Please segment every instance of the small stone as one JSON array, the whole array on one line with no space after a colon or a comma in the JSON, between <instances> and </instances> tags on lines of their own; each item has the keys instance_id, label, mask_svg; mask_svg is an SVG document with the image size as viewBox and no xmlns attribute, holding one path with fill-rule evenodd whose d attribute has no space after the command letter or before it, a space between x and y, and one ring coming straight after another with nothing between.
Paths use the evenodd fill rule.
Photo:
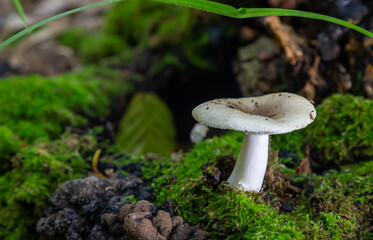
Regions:
<instances>
[{"instance_id":1,"label":"small stone","mask_svg":"<svg viewBox=\"0 0 373 240\"><path fill-rule=\"evenodd\" d=\"M283 205L282 206L281 209L286 212L290 212L294 211L294 209L292 205L290 203L285 202L281 204Z\"/></svg>"}]
</instances>

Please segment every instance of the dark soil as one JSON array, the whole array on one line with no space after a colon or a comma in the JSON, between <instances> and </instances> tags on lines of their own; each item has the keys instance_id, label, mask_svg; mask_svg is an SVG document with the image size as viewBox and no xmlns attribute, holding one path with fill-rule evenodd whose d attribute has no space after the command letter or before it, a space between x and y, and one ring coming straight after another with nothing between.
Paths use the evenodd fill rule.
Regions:
<instances>
[{"instance_id":1,"label":"dark soil","mask_svg":"<svg viewBox=\"0 0 373 240\"><path fill-rule=\"evenodd\" d=\"M45 213L46 217L39 219L36 228L40 239L119 239L123 240L128 239L176 239L174 240L193 239L198 240L209 239L209 233L204 231L198 226L191 226L183 223L183 219L179 216L175 216L171 201L167 201L161 206L156 206L143 199L150 199L152 195L145 183L135 176L121 177L116 176L110 179L101 179L93 176L78 180L72 180L62 185L55 194L51 196L49 206ZM131 196L142 200L136 203L129 202L126 198ZM129 169L136 168L133 164L127 168Z\"/></svg>"}]
</instances>

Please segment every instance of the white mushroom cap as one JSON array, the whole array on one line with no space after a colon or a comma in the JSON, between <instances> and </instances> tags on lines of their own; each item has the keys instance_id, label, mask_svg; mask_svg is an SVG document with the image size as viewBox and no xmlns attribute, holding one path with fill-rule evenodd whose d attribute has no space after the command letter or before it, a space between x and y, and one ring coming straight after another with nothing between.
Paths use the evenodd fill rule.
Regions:
<instances>
[{"instance_id":1,"label":"white mushroom cap","mask_svg":"<svg viewBox=\"0 0 373 240\"><path fill-rule=\"evenodd\" d=\"M304 97L290 93L275 93L257 97L230 99L225 98L213 100L201 104L192 110L192 115L197 121L207 126L223 129L228 129L242 131L248 134L279 134L289 132L306 127L309 124L316 118L316 111L312 103Z\"/></svg>"}]
</instances>

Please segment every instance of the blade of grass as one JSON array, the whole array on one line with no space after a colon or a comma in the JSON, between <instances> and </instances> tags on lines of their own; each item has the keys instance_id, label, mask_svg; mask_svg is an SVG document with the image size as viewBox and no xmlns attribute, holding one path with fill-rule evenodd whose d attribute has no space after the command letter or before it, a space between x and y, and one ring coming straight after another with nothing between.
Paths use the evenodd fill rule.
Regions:
<instances>
[{"instance_id":1,"label":"blade of grass","mask_svg":"<svg viewBox=\"0 0 373 240\"><path fill-rule=\"evenodd\" d=\"M23 30L15 34L1 43L0 44L0 50L18 39L28 33L50 22L58 19L68 15L82 11L86 9L103 5L116 2L124 1L126 0L107 0L105 1L104 1L92 4L67 11L44 20L40 22L30 26Z\"/></svg>"},{"instance_id":2,"label":"blade of grass","mask_svg":"<svg viewBox=\"0 0 373 240\"><path fill-rule=\"evenodd\" d=\"M321 20L341 25L355 30L372 38L373 38L373 33L370 32L360 27L345 21L332 17L327 16L320 14L296 10L281 9L273 8L240 8L238 9L226 4L219 3L206 0L152 0L164 3L177 5L201 10L234 18L247 18L267 16L286 16L301 17ZM12 36L0 44L0 50L24 35L47 23L65 16L71 14L93 7L115 2L126 1L124 0L108 0L74 9L57 15L35 24L23 30Z\"/></svg>"},{"instance_id":3,"label":"blade of grass","mask_svg":"<svg viewBox=\"0 0 373 240\"><path fill-rule=\"evenodd\" d=\"M182 6L188 7L201 10L230 17L237 18L247 18L269 16L286 16L301 17L319 20L325 21L341 25L350 28L370 37L373 38L373 33L351 23L344 21L340 19L320 14L309 12L297 10L284 9L272 8L240 8L238 9L226 4L204 0L153 0L155 1Z\"/></svg>"},{"instance_id":4,"label":"blade of grass","mask_svg":"<svg viewBox=\"0 0 373 240\"><path fill-rule=\"evenodd\" d=\"M19 0L13 0L13 3L20 17L23 22L25 27L28 27L28 25L25 13L24 12L23 8Z\"/></svg>"}]
</instances>

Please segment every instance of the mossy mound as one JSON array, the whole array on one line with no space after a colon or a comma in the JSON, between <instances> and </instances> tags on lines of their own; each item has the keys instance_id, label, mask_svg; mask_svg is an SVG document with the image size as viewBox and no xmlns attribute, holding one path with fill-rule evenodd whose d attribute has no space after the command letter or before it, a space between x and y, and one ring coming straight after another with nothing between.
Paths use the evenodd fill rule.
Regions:
<instances>
[{"instance_id":1,"label":"mossy mound","mask_svg":"<svg viewBox=\"0 0 373 240\"><path fill-rule=\"evenodd\" d=\"M272 136L272 147L276 149L281 149L280 154L280 161L288 166L295 167L305 155L306 144L310 147L312 162L315 168L324 169L337 168L341 165L346 164L372 160L373 156L373 126L372 122L373 116L373 101L362 97L355 96L348 94L336 94L325 99L317 108L317 116L315 120L311 125L304 129L287 134Z\"/></svg>"},{"instance_id":2,"label":"mossy mound","mask_svg":"<svg viewBox=\"0 0 373 240\"><path fill-rule=\"evenodd\" d=\"M185 156L182 162L176 162L164 159L160 160L161 167L157 169L144 167L145 172L152 171L151 175L158 171L161 176L153 181L157 201L161 202L168 198L176 203L178 213L189 223L202 225L216 239L223 237L230 239L255 239L260 238L279 239L357 239L371 235L372 213L368 211L373 205L371 198L371 187L373 183L372 171L368 176L365 172L341 172L333 171L323 176L316 175L299 177L289 181L294 185L291 191L284 186L279 186L277 190L270 187L266 178L264 193L248 193L237 191L228 186L221 178L214 187L206 179L209 175L214 177L215 169L219 165L217 156L226 156L237 152L240 146L242 135L234 134L218 138L209 139L196 145L194 149ZM210 166L201 168L207 162L212 162ZM290 173L295 170L285 169ZM276 169L277 173L282 171ZM225 170L217 169L222 172Z\"/></svg>"},{"instance_id":3,"label":"mossy mound","mask_svg":"<svg viewBox=\"0 0 373 240\"><path fill-rule=\"evenodd\" d=\"M37 140L46 142L58 138L66 126L70 126L79 127L87 124L93 119L108 116L110 108L111 101L119 95L124 96L131 90L130 84L119 77L121 76L117 73L104 71L93 68L87 68L79 72L66 74L54 77L42 77L37 75L12 77L0 80L0 130L1 134L0 141L0 160L5 161L21 147L31 144ZM7 169L9 164L4 163L0 168L2 170Z\"/></svg>"},{"instance_id":4,"label":"mossy mound","mask_svg":"<svg viewBox=\"0 0 373 240\"><path fill-rule=\"evenodd\" d=\"M119 87L123 90L123 94L128 93L130 88L124 80L121 86L113 86L115 82L104 78L118 78L118 75L105 73L100 76L100 72L93 68L89 68L82 71L48 78L36 75L11 77L0 81L0 124L5 125L9 128L22 139L31 143L38 138L43 138L47 140L55 138L63 131L63 127L67 125L80 126L87 123L90 118L107 116L109 112L110 94Z\"/></svg>"},{"instance_id":5,"label":"mossy mound","mask_svg":"<svg viewBox=\"0 0 373 240\"><path fill-rule=\"evenodd\" d=\"M314 124L307 130L310 143L318 152L320 159L319 163L324 165L330 163L335 165L371 160L373 157L373 125L372 121L373 117L373 101L348 94L336 94L324 100L322 104L318 108L318 116Z\"/></svg>"}]
</instances>

